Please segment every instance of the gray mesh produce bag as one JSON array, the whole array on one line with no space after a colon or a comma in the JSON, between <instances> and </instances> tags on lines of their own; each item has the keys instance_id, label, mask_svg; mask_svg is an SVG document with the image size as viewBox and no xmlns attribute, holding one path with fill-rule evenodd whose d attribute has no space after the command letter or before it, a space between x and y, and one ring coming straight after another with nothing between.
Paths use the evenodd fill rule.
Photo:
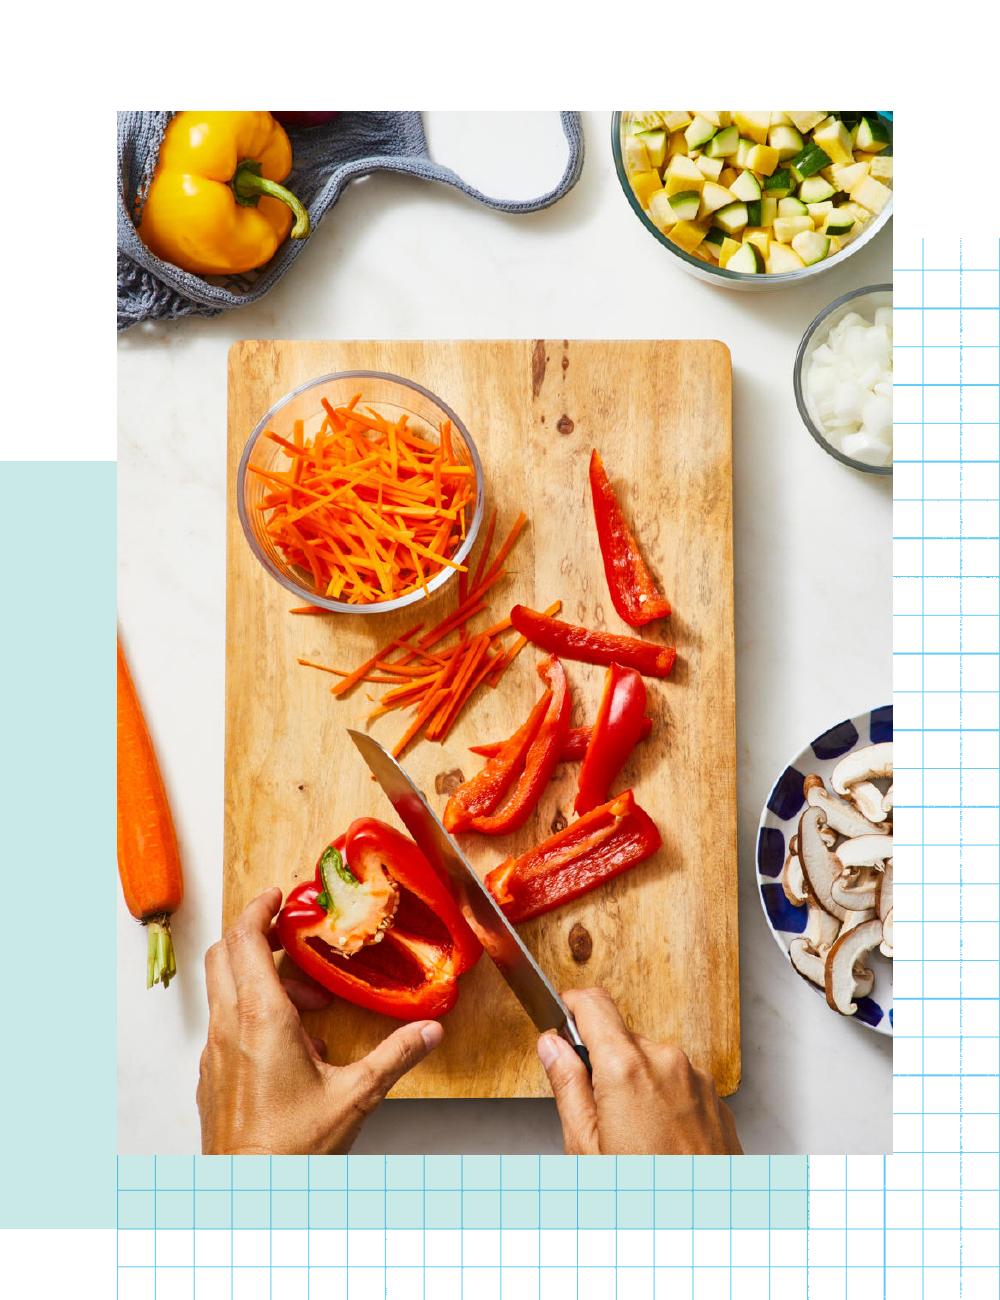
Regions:
<instances>
[{"instance_id":1,"label":"gray mesh produce bag","mask_svg":"<svg viewBox=\"0 0 1000 1300\"><path fill-rule=\"evenodd\" d=\"M202 277L160 260L143 245L129 214L139 209L156 165L158 151L172 112L118 112L117 307L118 331L149 319L172 319L191 314L210 316L248 304L262 297L308 247L310 240L286 240L266 266L240 275ZM580 116L576 111L559 114L570 149L566 170L555 188L535 199L511 202L487 196L430 157L419 112L343 112L331 122L308 129L288 129L295 162L286 183L307 207L314 230L352 178L378 171L391 171L449 184L487 207L510 213L527 213L549 206L571 189L580 175L584 152Z\"/></svg>"}]
</instances>

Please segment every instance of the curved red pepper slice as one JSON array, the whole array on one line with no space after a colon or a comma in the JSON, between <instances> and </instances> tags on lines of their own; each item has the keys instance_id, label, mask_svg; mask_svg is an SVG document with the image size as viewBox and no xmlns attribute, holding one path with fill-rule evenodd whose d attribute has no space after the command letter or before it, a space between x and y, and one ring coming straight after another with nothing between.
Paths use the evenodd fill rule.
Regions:
<instances>
[{"instance_id":1,"label":"curved red pepper slice","mask_svg":"<svg viewBox=\"0 0 1000 1300\"><path fill-rule=\"evenodd\" d=\"M513 924L545 913L583 894L651 856L662 844L657 827L636 802L630 789L600 807L595 808L519 858L509 858L485 877L486 885Z\"/></svg>"},{"instance_id":2,"label":"curved red pepper slice","mask_svg":"<svg viewBox=\"0 0 1000 1300\"><path fill-rule=\"evenodd\" d=\"M530 750L544 721L552 696L548 690L535 705L524 724L507 740L501 743L496 753L479 773L459 787L448 800L443 817L443 823L448 831L461 831L469 828L474 817L493 813L512 784L524 768Z\"/></svg>"},{"instance_id":3,"label":"curved red pepper slice","mask_svg":"<svg viewBox=\"0 0 1000 1300\"><path fill-rule=\"evenodd\" d=\"M635 669L645 676L664 677L669 675L676 659L676 649L651 642L569 624L547 616L522 605L514 605L510 614L512 626L522 635L548 653L569 659L607 666L617 663Z\"/></svg>"},{"instance_id":4,"label":"curved red pepper slice","mask_svg":"<svg viewBox=\"0 0 1000 1300\"><path fill-rule=\"evenodd\" d=\"M604 689L592 736L584 757L578 777L578 789L573 808L579 816L607 801L610 787L639 739L644 719L646 703L646 686L637 670L614 664L607 671Z\"/></svg>"},{"instance_id":5,"label":"curved red pepper slice","mask_svg":"<svg viewBox=\"0 0 1000 1300\"><path fill-rule=\"evenodd\" d=\"M327 893L318 865L315 879L292 890L278 916L277 933L283 948L301 969L333 993L356 1004L405 1021L439 1016L451 1009L458 997L457 977L477 961L482 949L447 889L412 840L376 818L360 818L329 847L344 850L349 872L363 885L385 875L394 883L399 897L388 928L378 930L379 935L346 957L340 947L337 919L320 898ZM344 875L345 892L352 888Z\"/></svg>"},{"instance_id":6,"label":"curved red pepper slice","mask_svg":"<svg viewBox=\"0 0 1000 1300\"><path fill-rule=\"evenodd\" d=\"M549 657L538 666L537 672L551 687L548 707L534 740L527 752L524 769L510 795L498 811L490 815L471 817L468 828L490 835L501 835L520 828L532 813L561 758L568 734L571 705L569 689L564 669L557 658Z\"/></svg>"},{"instance_id":7,"label":"curved red pepper slice","mask_svg":"<svg viewBox=\"0 0 1000 1300\"><path fill-rule=\"evenodd\" d=\"M599 454L595 448L590 459L589 473L595 519L608 588L615 608L621 618L632 627L640 627L654 620L670 616L671 607L654 582L625 519Z\"/></svg>"}]
</instances>

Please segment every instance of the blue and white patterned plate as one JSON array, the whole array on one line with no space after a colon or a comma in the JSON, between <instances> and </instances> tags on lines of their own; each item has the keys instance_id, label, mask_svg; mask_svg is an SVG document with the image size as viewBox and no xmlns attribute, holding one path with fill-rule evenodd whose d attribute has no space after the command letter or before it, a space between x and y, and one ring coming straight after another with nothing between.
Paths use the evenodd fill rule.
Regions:
<instances>
[{"instance_id":1,"label":"blue and white patterned plate","mask_svg":"<svg viewBox=\"0 0 1000 1300\"><path fill-rule=\"evenodd\" d=\"M783 772L772 789L760 818L756 858L758 885L765 916L777 943L787 957L791 941L806 929L807 908L792 905L786 897L780 880L791 837L797 832L799 818L805 806L803 779L809 773L819 774L830 789L830 777L838 761L851 750L893 739L893 712L891 704L839 723L814 740ZM892 961L876 950L866 955L865 961L876 977L870 996L857 998L857 1012L852 1018L877 1032L892 1036ZM802 979L789 960L790 978ZM825 993L816 985L805 981L825 1001Z\"/></svg>"}]
</instances>

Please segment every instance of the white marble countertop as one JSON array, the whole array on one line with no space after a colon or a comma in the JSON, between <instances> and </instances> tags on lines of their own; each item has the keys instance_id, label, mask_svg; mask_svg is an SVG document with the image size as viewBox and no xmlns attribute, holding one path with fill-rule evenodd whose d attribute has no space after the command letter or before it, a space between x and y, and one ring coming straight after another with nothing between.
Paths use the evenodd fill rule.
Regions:
<instances>
[{"instance_id":1,"label":"white marble countertop","mask_svg":"<svg viewBox=\"0 0 1000 1300\"><path fill-rule=\"evenodd\" d=\"M791 970L767 929L755 883L754 854L757 819L772 782L796 751L831 724L891 698L891 479L857 474L821 452L800 423L792 391L792 361L802 332L822 306L851 288L891 280L891 233L884 232L842 266L791 290L755 295L716 289L688 276L640 225L619 189L611 158L609 113L585 114L587 161L576 189L548 211L526 216L493 214L444 186L383 174L351 184L288 276L261 303L221 317L130 331L119 340L119 615L122 634L160 756L181 843L187 893L174 925L180 974L168 992L144 989L144 937L120 903L118 937L119 1152L187 1153L200 1149L194 1091L207 1022L201 957L220 931L223 777L225 436L227 349L240 338L603 337L719 338L730 346L734 368L734 466L741 981L743 1084L731 1102L748 1153L877 1153L891 1150L891 1041L833 1014ZM554 1102L509 1101L390 1101L368 1124L355 1150L371 1152L557 1152L562 1148ZM563 169L565 150L556 114L425 114L432 152L486 191L518 199L548 189ZM833 634L839 610L849 606L867 634L851 640ZM850 1135L838 1120L845 1098L852 1098Z\"/></svg>"}]
</instances>

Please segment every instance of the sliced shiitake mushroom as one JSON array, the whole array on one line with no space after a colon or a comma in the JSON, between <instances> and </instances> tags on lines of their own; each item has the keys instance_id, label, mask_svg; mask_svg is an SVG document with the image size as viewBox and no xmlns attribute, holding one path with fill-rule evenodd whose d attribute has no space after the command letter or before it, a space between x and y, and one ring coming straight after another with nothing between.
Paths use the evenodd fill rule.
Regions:
<instances>
[{"instance_id":1,"label":"sliced shiitake mushroom","mask_svg":"<svg viewBox=\"0 0 1000 1300\"><path fill-rule=\"evenodd\" d=\"M893 859L889 858L879 879L876 894L876 905L879 918L882 924L882 938L879 950L888 957L893 957Z\"/></svg>"},{"instance_id":2,"label":"sliced shiitake mushroom","mask_svg":"<svg viewBox=\"0 0 1000 1300\"><path fill-rule=\"evenodd\" d=\"M879 945L882 935L882 923L876 916L869 920L842 933L830 949L825 962L825 989L828 1005L847 1017L857 1012L856 997L867 996L874 984L874 973L863 965L864 955Z\"/></svg>"},{"instance_id":3,"label":"sliced shiitake mushroom","mask_svg":"<svg viewBox=\"0 0 1000 1300\"><path fill-rule=\"evenodd\" d=\"M803 791L809 806L820 808L829 827L841 835L848 837L885 834L886 828L870 821L850 803L827 792L822 778L815 774L809 774L804 778Z\"/></svg>"},{"instance_id":4,"label":"sliced shiitake mushroom","mask_svg":"<svg viewBox=\"0 0 1000 1300\"><path fill-rule=\"evenodd\" d=\"M891 741L867 746L848 753L838 762L831 776L831 785L838 795L847 795L851 788L862 782L870 782L874 778L891 777L893 770L893 746Z\"/></svg>"},{"instance_id":5,"label":"sliced shiitake mushroom","mask_svg":"<svg viewBox=\"0 0 1000 1300\"><path fill-rule=\"evenodd\" d=\"M841 921L846 920L847 910L833 899L831 892L832 883L841 875L842 864L836 855L822 839L820 832L825 824L824 814L817 808L807 808L800 817L798 833L800 859L805 883L819 906Z\"/></svg>"},{"instance_id":6,"label":"sliced shiitake mushroom","mask_svg":"<svg viewBox=\"0 0 1000 1300\"><path fill-rule=\"evenodd\" d=\"M852 911L872 911L876 906L876 892L881 873L873 867L864 866L847 870L831 884L831 897L841 906ZM845 844L852 843L846 840Z\"/></svg>"},{"instance_id":7,"label":"sliced shiitake mushroom","mask_svg":"<svg viewBox=\"0 0 1000 1300\"><path fill-rule=\"evenodd\" d=\"M884 862L893 855L893 837L888 835L860 835L843 841L836 850L838 858L844 868L881 867Z\"/></svg>"},{"instance_id":8,"label":"sliced shiitake mushroom","mask_svg":"<svg viewBox=\"0 0 1000 1300\"><path fill-rule=\"evenodd\" d=\"M862 814L874 823L880 823L885 821L888 815L883 806L883 794L876 785L869 781L861 781L850 788L849 794L855 805Z\"/></svg>"}]
</instances>

